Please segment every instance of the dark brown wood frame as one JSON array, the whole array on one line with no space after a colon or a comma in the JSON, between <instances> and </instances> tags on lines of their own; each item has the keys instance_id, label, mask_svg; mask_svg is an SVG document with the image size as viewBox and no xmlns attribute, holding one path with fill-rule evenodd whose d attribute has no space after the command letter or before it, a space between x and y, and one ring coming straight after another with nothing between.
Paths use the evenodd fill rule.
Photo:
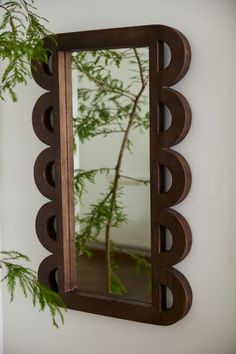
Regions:
<instances>
[{"instance_id":1,"label":"dark brown wood frame","mask_svg":"<svg viewBox=\"0 0 236 354\"><path fill-rule=\"evenodd\" d=\"M41 264L39 270L39 279L49 287L60 292L68 308L99 314L148 323L163 325L173 324L186 315L192 303L192 293L188 282L184 276L172 266L185 258L191 248L191 232L187 222L182 215L170 208L184 199L188 193L191 182L191 175L189 167L185 159L170 147L180 142L188 132L191 121L191 113L188 103L183 95L169 87L177 83L185 74L188 69L191 55L189 43L179 31L163 25L145 26L91 31L60 34L56 36L56 41L45 40L45 47L52 49L52 73L47 65L32 63L33 77L39 85L48 91L39 98L33 110L33 124L36 135L49 147L42 151L36 160L34 173L36 183L41 193L50 200L39 210L36 221L36 229L39 240L51 254ZM129 47L149 47L150 83L150 149L151 183L151 222L152 304L115 297L83 292L76 288L74 232L74 213L72 124L71 71L71 52L75 50L93 50L101 48L126 48ZM163 191L162 166L167 166L172 175L172 186L167 192ZM164 104L170 109L172 117L171 127L164 131L162 125L164 114ZM171 61L167 67L163 69L164 41L169 46L171 53ZM173 242L170 250L165 249L164 232L166 228L171 231ZM165 305L165 288L169 287L173 295L173 305L167 309ZM55 164L55 181L52 177L52 168ZM50 113L53 112L53 126L50 120ZM56 229L53 225L56 217Z\"/></svg>"}]
</instances>

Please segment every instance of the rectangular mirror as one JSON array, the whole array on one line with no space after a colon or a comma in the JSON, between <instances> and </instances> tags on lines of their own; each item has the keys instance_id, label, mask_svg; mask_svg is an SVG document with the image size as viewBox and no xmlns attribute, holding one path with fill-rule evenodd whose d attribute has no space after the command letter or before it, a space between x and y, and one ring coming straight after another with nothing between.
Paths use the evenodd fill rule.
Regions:
<instances>
[{"instance_id":1,"label":"rectangular mirror","mask_svg":"<svg viewBox=\"0 0 236 354\"><path fill-rule=\"evenodd\" d=\"M151 301L151 260L150 209L149 102L149 52L147 47L143 48L128 48L73 52L72 58L73 131L74 147L75 222L75 236L77 252L77 265L78 289L122 296L126 298L137 299L144 301Z\"/></svg>"},{"instance_id":2,"label":"rectangular mirror","mask_svg":"<svg viewBox=\"0 0 236 354\"><path fill-rule=\"evenodd\" d=\"M45 39L45 45L49 50L49 65L32 63L32 73L37 83L47 91L36 102L33 113L33 127L39 139L48 146L37 158L34 171L35 181L40 191L49 201L40 208L36 220L36 229L39 240L51 254L41 262L39 269L39 278L42 283L60 293L69 308L82 311L125 319L161 325L169 325L176 322L186 315L191 305L192 293L188 281L174 266L186 257L191 247L191 231L185 218L172 207L187 196L191 183L191 174L186 159L171 148L184 138L189 129L191 121L191 111L187 101L181 93L171 88L186 74L190 61L190 49L188 41L178 30L162 25L143 26L59 34L55 40Z\"/></svg>"}]
</instances>

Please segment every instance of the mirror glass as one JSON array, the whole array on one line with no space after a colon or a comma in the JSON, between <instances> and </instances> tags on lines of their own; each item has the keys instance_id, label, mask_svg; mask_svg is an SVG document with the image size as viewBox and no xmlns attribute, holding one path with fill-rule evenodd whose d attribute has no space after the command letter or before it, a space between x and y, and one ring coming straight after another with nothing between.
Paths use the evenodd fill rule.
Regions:
<instances>
[{"instance_id":1,"label":"mirror glass","mask_svg":"<svg viewBox=\"0 0 236 354\"><path fill-rule=\"evenodd\" d=\"M117 296L124 298L147 302L151 302L151 269L150 256L151 252L150 209L150 167L149 144L149 49L145 48L101 49L93 51L78 51L72 53L72 77L74 164L75 235L76 251L76 259L78 289L89 292Z\"/></svg>"}]
</instances>

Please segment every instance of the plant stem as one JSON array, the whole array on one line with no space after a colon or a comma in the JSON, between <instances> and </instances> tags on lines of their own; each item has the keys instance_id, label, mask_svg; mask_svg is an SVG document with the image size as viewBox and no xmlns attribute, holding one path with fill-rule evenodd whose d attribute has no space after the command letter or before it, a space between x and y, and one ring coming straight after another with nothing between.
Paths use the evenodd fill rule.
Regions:
<instances>
[{"instance_id":1,"label":"plant stem","mask_svg":"<svg viewBox=\"0 0 236 354\"><path fill-rule=\"evenodd\" d=\"M118 188L119 180L121 176L120 174L122 161L129 136L135 116L136 110L141 96L147 84L148 83L144 81L143 76L142 67L138 55L137 51L134 47L134 52L137 60L141 81L141 87L138 93L135 97L132 109L130 113L128 123L124 134L119 153L117 163L115 169L115 174L111 190L109 195L111 195L111 199L110 216L107 222L105 230L105 252L106 274L106 285L107 291L110 295L112 293L111 284L111 269L110 265L111 261L110 247L111 239L111 235L112 219L117 192Z\"/></svg>"},{"instance_id":2,"label":"plant stem","mask_svg":"<svg viewBox=\"0 0 236 354\"><path fill-rule=\"evenodd\" d=\"M150 183L150 180L143 179L137 178L132 177L124 175L120 175L120 179L121 178L132 180L135 182L146 184Z\"/></svg>"}]
</instances>

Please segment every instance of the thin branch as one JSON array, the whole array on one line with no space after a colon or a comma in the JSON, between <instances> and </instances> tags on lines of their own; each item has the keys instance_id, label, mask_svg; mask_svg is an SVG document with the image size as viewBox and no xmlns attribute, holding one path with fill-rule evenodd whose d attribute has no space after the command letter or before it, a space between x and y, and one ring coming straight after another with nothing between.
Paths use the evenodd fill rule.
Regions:
<instances>
[{"instance_id":1,"label":"thin branch","mask_svg":"<svg viewBox=\"0 0 236 354\"><path fill-rule=\"evenodd\" d=\"M139 69L140 77L142 85L144 86L144 79L143 74L142 67L140 59L138 55L137 49L136 48L132 49L134 50L135 56L136 57Z\"/></svg>"},{"instance_id":2,"label":"thin branch","mask_svg":"<svg viewBox=\"0 0 236 354\"><path fill-rule=\"evenodd\" d=\"M114 131L110 130L104 131L106 130L99 132L99 131L95 133L93 133L95 134L91 136L93 137L99 135L106 135L114 133L123 133L126 131L124 130L112 130Z\"/></svg>"},{"instance_id":3,"label":"thin branch","mask_svg":"<svg viewBox=\"0 0 236 354\"><path fill-rule=\"evenodd\" d=\"M135 181L141 183L146 184L150 183L150 180L136 178L120 174L119 177L122 178L123 178Z\"/></svg>"},{"instance_id":4,"label":"thin branch","mask_svg":"<svg viewBox=\"0 0 236 354\"><path fill-rule=\"evenodd\" d=\"M4 5L0 5L0 8L4 9L6 12L9 11Z\"/></svg>"},{"instance_id":5,"label":"thin branch","mask_svg":"<svg viewBox=\"0 0 236 354\"><path fill-rule=\"evenodd\" d=\"M112 167L110 168L106 167L102 167L100 168L88 170L84 171L87 172L97 172L106 171L107 173L111 170L112 170L116 169ZM77 171L75 172L80 173L81 169L76 169L73 171Z\"/></svg>"},{"instance_id":6,"label":"thin branch","mask_svg":"<svg viewBox=\"0 0 236 354\"><path fill-rule=\"evenodd\" d=\"M140 99L146 86L147 82L145 83L143 79L142 72L142 68L137 60L140 72L140 79L142 76L141 83L141 87L138 93L135 98L133 105L132 111L131 111L126 129L122 142L116 166L116 171L115 176L113 181L113 185L109 194L112 195L112 201L111 205L110 216L107 222L105 230L105 244L106 264L107 278L106 276L107 282L107 292L111 294L111 285L110 254L110 234L112 222L112 218L114 207L114 203L116 199L117 192L120 175L121 165L124 153L127 143L129 139L129 133L130 133L135 116L136 110ZM134 53L136 50L134 47Z\"/></svg>"}]
</instances>

